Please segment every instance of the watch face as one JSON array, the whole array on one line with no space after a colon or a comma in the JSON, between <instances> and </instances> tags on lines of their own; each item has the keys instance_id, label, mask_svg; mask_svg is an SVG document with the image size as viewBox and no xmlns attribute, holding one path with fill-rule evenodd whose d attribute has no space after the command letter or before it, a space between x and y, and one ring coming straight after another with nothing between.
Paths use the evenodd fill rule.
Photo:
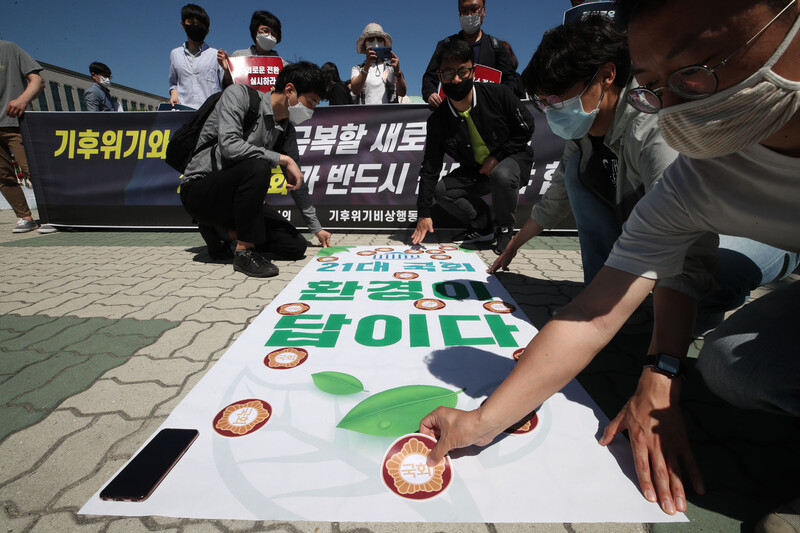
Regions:
<instances>
[{"instance_id":1,"label":"watch face","mask_svg":"<svg viewBox=\"0 0 800 533\"><path fill-rule=\"evenodd\" d=\"M681 362L678 358L664 354L660 354L657 361L656 366L658 369L671 374L676 375L680 374L681 366Z\"/></svg>"}]
</instances>

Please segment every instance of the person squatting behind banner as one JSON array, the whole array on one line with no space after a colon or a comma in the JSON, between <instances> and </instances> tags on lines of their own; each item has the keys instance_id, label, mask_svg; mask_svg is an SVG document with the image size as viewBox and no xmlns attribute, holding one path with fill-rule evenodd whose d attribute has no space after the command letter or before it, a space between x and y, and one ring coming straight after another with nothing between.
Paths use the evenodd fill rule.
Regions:
<instances>
[{"instance_id":1,"label":"person squatting behind banner","mask_svg":"<svg viewBox=\"0 0 800 533\"><path fill-rule=\"evenodd\" d=\"M255 250L256 245L264 243L283 249L292 247L295 241L304 239L296 233L280 231L278 236L266 229L274 217L265 216L264 200L270 185L271 168L277 165L284 167L290 191L298 189L303 184L303 175L298 165L299 156L294 126L309 119L325 92L324 82L319 68L308 61L286 66L279 76L274 91L267 93L257 93L262 102L260 116L248 137L243 139L244 119L250 104L249 88L236 83L227 88L204 125L196 147L212 144L192 157L185 171L181 187L181 201L188 212L201 224L208 226L220 226L237 242L233 260L234 269L250 276L267 277L277 275L279 269ZM213 233L204 231L210 251L223 252L222 238L215 239Z\"/></svg>"}]
</instances>

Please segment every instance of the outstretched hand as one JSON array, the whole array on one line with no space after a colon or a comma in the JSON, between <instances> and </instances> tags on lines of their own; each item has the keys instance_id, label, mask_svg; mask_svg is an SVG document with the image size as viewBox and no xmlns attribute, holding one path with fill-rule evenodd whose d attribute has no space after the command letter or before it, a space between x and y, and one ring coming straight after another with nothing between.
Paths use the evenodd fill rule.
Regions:
<instances>
[{"instance_id":1,"label":"outstretched hand","mask_svg":"<svg viewBox=\"0 0 800 533\"><path fill-rule=\"evenodd\" d=\"M517 251L510 246L509 246L495 260L493 264L485 271L488 273L494 273L499 270L508 271L509 269L509 265L516 255Z\"/></svg>"},{"instance_id":2,"label":"outstretched hand","mask_svg":"<svg viewBox=\"0 0 800 533\"><path fill-rule=\"evenodd\" d=\"M644 369L638 388L616 417L607 426L599 443L606 447L619 432L628 431L640 488L648 501L659 503L664 512L671 515L686 510L686 495L680 473L680 462L685 468L697 494L704 494L703 479L692 453L678 401L680 378L671 379L650 369Z\"/></svg>"},{"instance_id":3,"label":"outstretched hand","mask_svg":"<svg viewBox=\"0 0 800 533\"><path fill-rule=\"evenodd\" d=\"M450 450L476 444L480 446L484 446L491 443L496 434L491 434L480 428L478 422L477 411L465 411L444 407L439 407L420 421L420 432L436 439L438 442L430 452L427 459L427 465L436 466Z\"/></svg>"}]
</instances>

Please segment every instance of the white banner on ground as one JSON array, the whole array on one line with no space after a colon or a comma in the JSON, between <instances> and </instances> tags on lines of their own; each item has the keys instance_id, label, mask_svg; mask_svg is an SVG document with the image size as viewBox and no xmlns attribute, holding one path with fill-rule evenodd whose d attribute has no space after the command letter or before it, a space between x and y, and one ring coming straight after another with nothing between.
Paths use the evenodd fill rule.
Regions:
<instances>
[{"instance_id":1,"label":"white banner on ground","mask_svg":"<svg viewBox=\"0 0 800 533\"><path fill-rule=\"evenodd\" d=\"M475 253L450 247L412 249L397 247L339 247L322 250L256 319L163 423L162 427L199 429L198 439L148 499L138 503L102 501L96 493L80 512L86 514L137 516L160 515L184 518L364 522L635 522L686 521L684 515L670 517L644 499L637 488L629 446L621 437L609 449L597 445L597 437L607 419L576 381L548 400L527 423L511 429L488 447L467 449L452 453L452 469L426 469L421 456L424 438L397 438L416 431L421 417L439 404L476 409L511 370L520 351L537 332L496 278L485 273L485 266Z\"/></svg>"}]
</instances>

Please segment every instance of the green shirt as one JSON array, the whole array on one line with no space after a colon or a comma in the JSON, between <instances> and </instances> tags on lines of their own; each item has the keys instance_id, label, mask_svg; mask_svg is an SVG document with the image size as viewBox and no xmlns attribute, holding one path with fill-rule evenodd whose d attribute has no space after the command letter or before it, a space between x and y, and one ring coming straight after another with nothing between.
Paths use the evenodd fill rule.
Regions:
<instances>
[{"instance_id":1,"label":"green shirt","mask_svg":"<svg viewBox=\"0 0 800 533\"><path fill-rule=\"evenodd\" d=\"M470 115L471 108L464 112L458 112L458 114L466 119L470 135L475 160L477 164L481 165L490 154L490 152L487 146L481 137Z\"/></svg>"}]
</instances>

